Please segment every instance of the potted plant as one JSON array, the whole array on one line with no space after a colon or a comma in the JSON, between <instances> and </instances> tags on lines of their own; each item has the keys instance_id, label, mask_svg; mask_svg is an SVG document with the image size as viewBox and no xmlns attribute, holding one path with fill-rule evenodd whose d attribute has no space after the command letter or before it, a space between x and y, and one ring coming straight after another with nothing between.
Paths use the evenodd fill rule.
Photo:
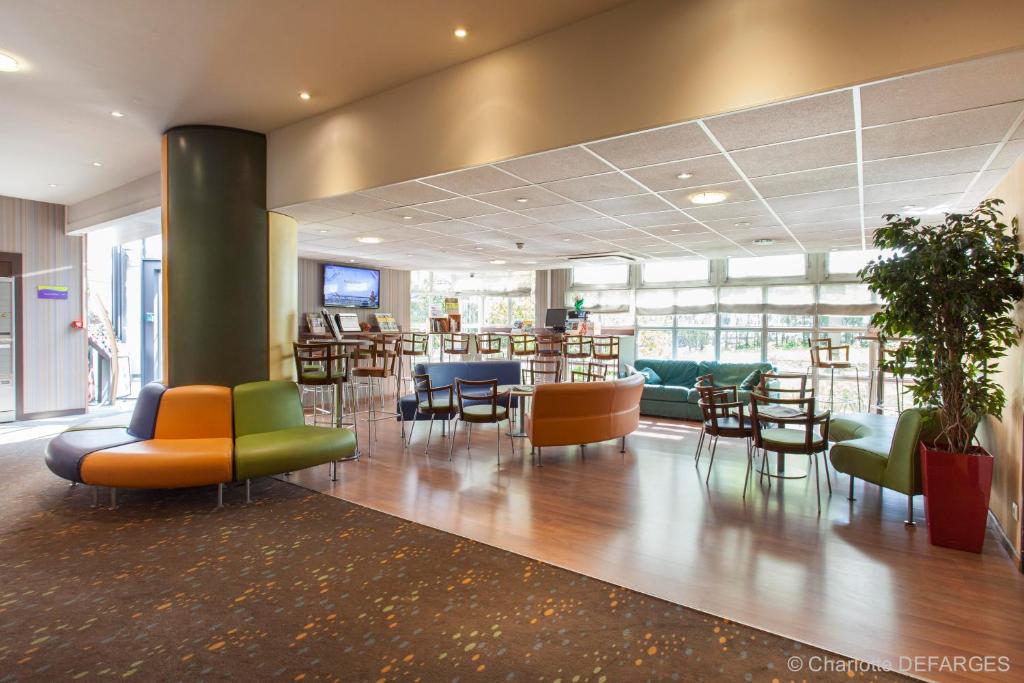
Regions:
<instances>
[{"instance_id":1,"label":"potted plant","mask_svg":"<svg viewBox=\"0 0 1024 683\"><path fill-rule=\"evenodd\" d=\"M914 379L909 388L916 404L931 410L931 428L924 431L920 447L929 538L936 545L980 552L984 540L994 458L973 440L977 424L986 414L999 418L1006 402L1005 391L991 377L1006 349L1019 341L1021 332L1011 316L1016 302L1024 298L1024 259L1018 247L1018 220L1014 218L1009 227L1001 221L1001 200L991 198L967 214L947 214L940 224L921 226L919 218L886 214L886 225L875 232L874 246L891 253L869 263L858 275L884 300L884 307L871 318L882 339L901 339L900 345L884 362L884 370Z\"/></svg>"}]
</instances>

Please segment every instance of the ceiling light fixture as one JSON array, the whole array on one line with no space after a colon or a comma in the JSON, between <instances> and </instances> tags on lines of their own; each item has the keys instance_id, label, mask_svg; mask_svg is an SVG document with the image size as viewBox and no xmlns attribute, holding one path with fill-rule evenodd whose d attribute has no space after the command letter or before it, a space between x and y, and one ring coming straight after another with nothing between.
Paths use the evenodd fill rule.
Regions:
<instances>
[{"instance_id":1,"label":"ceiling light fixture","mask_svg":"<svg viewBox=\"0 0 1024 683\"><path fill-rule=\"evenodd\" d=\"M562 242L567 242L571 241L571 238L563 238Z\"/></svg>"},{"instance_id":2,"label":"ceiling light fixture","mask_svg":"<svg viewBox=\"0 0 1024 683\"><path fill-rule=\"evenodd\" d=\"M680 232L680 229L676 228L674 228L670 230L672 231L670 232L676 233Z\"/></svg>"},{"instance_id":3,"label":"ceiling light fixture","mask_svg":"<svg viewBox=\"0 0 1024 683\"><path fill-rule=\"evenodd\" d=\"M736 228L737 227L750 227L751 223L748 221L742 221L734 224Z\"/></svg>"},{"instance_id":4,"label":"ceiling light fixture","mask_svg":"<svg viewBox=\"0 0 1024 683\"><path fill-rule=\"evenodd\" d=\"M404 220L412 220L413 218L413 216L409 215L403 215L402 218Z\"/></svg>"},{"instance_id":5,"label":"ceiling light fixture","mask_svg":"<svg viewBox=\"0 0 1024 683\"><path fill-rule=\"evenodd\" d=\"M530 265L535 264L538 262L536 261L531 260L529 261L524 261L524 264L528 264Z\"/></svg>"},{"instance_id":6,"label":"ceiling light fixture","mask_svg":"<svg viewBox=\"0 0 1024 683\"><path fill-rule=\"evenodd\" d=\"M122 112L118 111L114 110L116 111L111 111L110 114L113 117L118 118L122 118L125 116Z\"/></svg>"},{"instance_id":7,"label":"ceiling light fixture","mask_svg":"<svg viewBox=\"0 0 1024 683\"><path fill-rule=\"evenodd\" d=\"M530 200L524 197L520 197L515 200L518 203L526 203Z\"/></svg>"},{"instance_id":8,"label":"ceiling light fixture","mask_svg":"<svg viewBox=\"0 0 1024 683\"><path fill-rule=\"evenodd\" d=\"M310 100L311 99L311 95L309 92L303 91L298 95L301 100L306 101Z\"/></svg>"},{"instance_id":9,"label":"ceiling light fixture","mask_svg":"<svg viewBox=\"0 0 1024 683\"><path fill-rule=\"evenodd\" d=\"M91 164L95 167L102 167L102 162L96 161L95 161Z\"/></svg>"},{"instance_id":10,"label":"ceiling light fixture","mask_svg":"<svg viewBox=\"0 0 1024 683\"><path fill-rule=\"evenodd\" d=\"M692 194L687 198L694 204L703 205L719 203L725 200L728 195L726 192L716 191L706 191Z\"/></svg>"},{"instance_id":11,"label":"ceiling light fixture","mask_svg":"<svg viewBox=\"0 0 1024 683\"><path fill-rule=\"evenodd\" d=\"M481 246L477 246L473 249L478 250L483 250L483 247Z\"/></svg>"},{"instance_id":12,"label":"ceiling light fixture","mask_svg":"<svg viewBox=\"0 0 1024 683\"><path fill-rule=\"evenodd\" d=\"M381 242L381 238L377 237L370 236L356 237L356 241L367 244L377 244Z\"/></svg>"},{"instance_id":13,"label":"ceiling light fixture","mask_svg":"<svg viewBox=\"0 0 1024 683\"><path fill-rule=\"evenodd\" d=\"M5 53L0 52L0 72L16 72L20 70L20 64L15 58Z\"/></svg>"},{"instance_id":14,"label":"ceiling light fixture","mask_svg":"<svg viewBox=\"0 0 1024 683\"><path fill-rule=\"evenodd\" d=\"M775 244L775 240L770 238L760 238L752 240L752 244L758 246L769 246Z\"/></svg>"},{"instance_id":15,"label":"ceiling light fixture","mask_svg":"<svg viewBox=\"0 0 1024 683\"><path fill-rule=\"evenodd\" d=\"M50 183L49 186L51 188L57 188L58 186L58 185L54 183Z\"/></svg>"},{"instance_id":16,"label":"ceiling light fixture","mask_svg":"<svg viewBox=\"0 0 1024 683\"><path fill-rule=\"evenodd\" d=\"M693 177L693 173L691 172L682 172L678 174L675 176L679 179L683 180L688 179Z\"/></svg>"},{"instance_id":17,"label":"ceiling light fixture","mask_svg":"<svg viewBox=\"0 0 1024 683\"><path fill-rule=\"evenodd\" d=\"M455 37L461 39L465 38L468 34L466 29L462 27L458 27L453 32Z\"/></svg>"},{"instance_id":18,"label":"ceiling light fixture","mask_svg":"<svg viewBox=\"0 0 1024 683\"><path fill-rule=\"evenodd\" d=\"M324 229L321 229L317 231L321 234L325 234L328 233L328 230Z\"/></svg>"},{"instance_id":19,"label":"ceiling light fixture","mask_svg":"<svg viewBox=\"0 0 1024 683\"><path fill-rule=\"evenodd\" d=\"M488 263L495 265L502 265L506 264L506 260L492 260Z\"/></svg>"},{"instance_id":20,"label":"ceiling light fixture","mask_svg":"<svg viewBox=\"0 0 1024 683\"><path fill-rule=\"evenodd\" d=\"M356 261L356 259L349 259L348 262L351 263L355 263Z\"/></svg>"}]
</instances>

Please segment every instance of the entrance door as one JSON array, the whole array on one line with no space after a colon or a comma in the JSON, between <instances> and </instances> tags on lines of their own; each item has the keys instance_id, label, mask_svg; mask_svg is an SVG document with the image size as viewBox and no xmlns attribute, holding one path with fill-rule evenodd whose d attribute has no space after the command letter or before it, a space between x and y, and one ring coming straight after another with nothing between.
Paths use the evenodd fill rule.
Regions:
<instances>
[{"instance_id":1,"label":"entrance door","mask_svg":"<svg viewBox=\"0 0 1024 683\"><path fill-rule=\"evenodd\" d=\"M141 276L142 292L141 338L142 342L142 385L162 378L162 369L161 365L162 356L161 343L162 331L160 327L161 322L162 263L160 259L143 259Z\"/></svg>"},{"instance_id":2,"label":"entrance door","mask_svg":"<svg viewBox=\"0 0 1024 683\"><path fill-rule=\"evenodd\" d=\"M15 279L11 277L0 277L0 422L8 422L16 419L16 355L15 342Z\"/></svg>"}]
</instances>

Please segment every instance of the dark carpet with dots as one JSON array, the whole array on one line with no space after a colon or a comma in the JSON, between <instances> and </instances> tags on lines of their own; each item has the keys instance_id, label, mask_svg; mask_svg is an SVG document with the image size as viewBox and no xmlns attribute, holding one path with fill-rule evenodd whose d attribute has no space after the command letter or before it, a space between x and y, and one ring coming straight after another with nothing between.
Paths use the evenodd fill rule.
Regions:
<instances>
[{"instance_id":1,"label":"dark carpet with dots","mask_svg":"<svg viewBox=\"0 0 1024 683\"><path fill-rule=\"evenodd\" d=\"M254 503L245 506L241 488L228 489L223 510L214 510L215 490L122 492L117 510L91 508L91 488L70 486L47 471L42 459L45 440L0 446L0 681L118 680L163 681L609 681L772 681L807 680L788 671L787 658L825 654L816 649L278 481L262 480L254 486ZM867 672L856 674L857 680L897 680L892 674ZM812 680L850 680L845 672Z\"/></svg>"}]
</instances>

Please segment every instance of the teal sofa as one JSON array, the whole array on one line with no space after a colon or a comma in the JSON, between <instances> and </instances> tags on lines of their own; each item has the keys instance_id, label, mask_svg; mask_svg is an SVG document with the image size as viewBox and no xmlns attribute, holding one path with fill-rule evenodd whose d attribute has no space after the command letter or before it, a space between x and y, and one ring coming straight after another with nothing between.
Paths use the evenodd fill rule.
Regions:
<instances>
[{"instance_id":1,"label":"teal sofa","mask_svg":"<svg viewBox=\"0 0 1024 683\"><path fill-rule=\"evenodd\" d=\"M714 361L693 361L662 359L637 359L633 366L639 371L649 368L661 378L661 384L645 384L640 404L640 411L642 415L692 420L702 420L702 415L698 403L699 395L694 387L698 377L708 374L712 375L716 386L740 386L753 370L770 373L774 368L770 363L721 363ZM741 388L739 392L739 401L748 401L751 387Z\"/></svg>"}]
</instances>

